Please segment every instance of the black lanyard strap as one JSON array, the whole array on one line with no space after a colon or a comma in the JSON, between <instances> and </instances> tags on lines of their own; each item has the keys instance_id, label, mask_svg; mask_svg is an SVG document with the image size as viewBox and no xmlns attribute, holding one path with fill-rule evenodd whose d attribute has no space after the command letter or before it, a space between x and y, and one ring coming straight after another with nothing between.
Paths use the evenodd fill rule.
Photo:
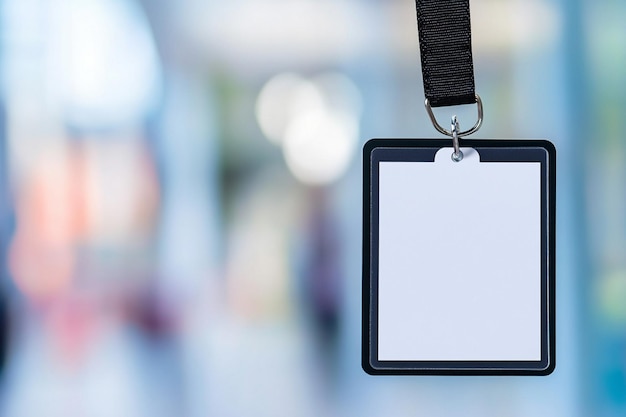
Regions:
<instances>
[{"instance_id":1,"label":"black lanyard strap","mask_svg":"<svg viewBox=\"0 0 626 417\"><path fill-rule=\"evenodd\" d=\"M426 99L430 106L436 107L477 103L475 91L474 73L471 43L471 32L469 0L416 0L418 28L424 89Z\"/></svg>"}]
</instances>

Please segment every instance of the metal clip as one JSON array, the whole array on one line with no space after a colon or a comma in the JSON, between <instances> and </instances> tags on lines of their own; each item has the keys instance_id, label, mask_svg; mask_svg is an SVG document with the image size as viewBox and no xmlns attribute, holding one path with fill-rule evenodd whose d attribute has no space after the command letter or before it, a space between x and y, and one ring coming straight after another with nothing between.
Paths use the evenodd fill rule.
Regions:
<instances>
[{"instance_id":1,"label":"metal clip","mask_svg":"<svg viewBox=\"0 0 626 417\"><path fill-rule=\"evenodd\" d=\"M451 157L454 162L460 162L463 158L464 155L460 149L459 136L459 130L460 130L458 121L456 115L453 115L451 119L451 131L453 143L454 152L452 153Z\"/></svg>"}]
</instances>

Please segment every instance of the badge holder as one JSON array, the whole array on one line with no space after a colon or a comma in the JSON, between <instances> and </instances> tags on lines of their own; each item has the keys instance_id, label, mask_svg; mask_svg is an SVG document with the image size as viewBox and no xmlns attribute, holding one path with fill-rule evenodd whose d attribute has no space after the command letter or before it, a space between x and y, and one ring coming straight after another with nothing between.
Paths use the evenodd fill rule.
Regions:
<instances>
[{"instance_id":1,"label":"badge holder","mask_svg":"<svg viewBox=\"0 0 626 417\"><path fill-rule=\"evenodd\" d=\"M556 150L550 142L542 140L480 140L460 139L480 129L483 118L482 101L474 92L468 0L442 2L417 0L418 18L427 110L436 130L452 138L452 142L440 139L372 139L365 144L363 154L363 337L362 367L368 373L374 375L548 375L555 369L555 208ZM452 117L449 131L439 126L431 107L473 103L478 106L478 120L470 130L460 131L456 115ZM458 50L458 42L469 48L454 68L459 73L450 78L450 71L442 71L438 65L449 49ZM453 17L454 28L442 31L442 16Z\"/></svg>"}]
</instances>

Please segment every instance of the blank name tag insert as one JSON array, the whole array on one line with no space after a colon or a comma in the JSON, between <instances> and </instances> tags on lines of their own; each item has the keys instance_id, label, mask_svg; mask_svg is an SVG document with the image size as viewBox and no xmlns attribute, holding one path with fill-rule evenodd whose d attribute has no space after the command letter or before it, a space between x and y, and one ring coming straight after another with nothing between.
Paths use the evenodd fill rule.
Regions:
<instances>
[{"instance_id":1,"label":"blank name tag insert","mask_svg":"<svg viewBox=\"0 0 626 417\"><path fill-rule=\"evenodd\" d=\"M471 148L463 148L464 158L461 162L451 161L452 148L441 148L436 154L434 162L396 161L379 161L378 171L378 361L541 361L541 162L481 162L479 153Z\"/></svg>"}]
</instances>

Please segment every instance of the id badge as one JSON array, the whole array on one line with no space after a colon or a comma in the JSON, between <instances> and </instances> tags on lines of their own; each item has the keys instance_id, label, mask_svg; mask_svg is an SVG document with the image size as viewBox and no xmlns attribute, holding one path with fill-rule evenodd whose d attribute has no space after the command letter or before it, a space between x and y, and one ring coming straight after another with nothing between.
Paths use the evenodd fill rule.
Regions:
<instances>
[{"instance_id":1,"label":"id badge","mask_svg":"<svg viewBox=\"0 0 626 417\"><path fill-rule=\"evenodd\" d=\"M450 147L448 141L411 139L373 139L365 144L363 152L363 338L362 367L369 374L533 375L549 375L555 367L555 198L556 150L550 142L539 140L463 140L461 161L453 157L460 150Z\"/></svg>"}]
</instances>

